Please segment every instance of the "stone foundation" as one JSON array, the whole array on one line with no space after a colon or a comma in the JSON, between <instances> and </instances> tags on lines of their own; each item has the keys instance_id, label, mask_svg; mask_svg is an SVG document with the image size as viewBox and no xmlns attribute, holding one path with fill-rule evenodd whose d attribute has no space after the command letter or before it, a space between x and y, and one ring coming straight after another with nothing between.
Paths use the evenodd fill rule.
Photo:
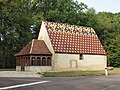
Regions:
<instances>
[{"instance_id":1,"label":"stone foundation","mask_svg":"<svg viewBox=\"0 0 120 90\"><path fill-rule=\"evenodd\" d=\"M45 72L52 71L52 66L25 66L25 71L28 72ZM21 71L21 66L16 66L16 71Z\"/></svg>"}]
</instances>

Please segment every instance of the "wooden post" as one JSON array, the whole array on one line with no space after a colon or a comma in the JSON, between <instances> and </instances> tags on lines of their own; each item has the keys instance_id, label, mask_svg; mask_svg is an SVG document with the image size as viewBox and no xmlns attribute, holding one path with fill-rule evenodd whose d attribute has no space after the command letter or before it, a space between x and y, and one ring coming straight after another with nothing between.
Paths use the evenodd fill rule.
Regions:
<instances>
[{"instance_id":1,"label":"wooden post","mask_svg":"<svg viewBox=\"0 0 120 90\"><path fill-rule=\"evenodd\" d=\"M105 69L105 75L108 76L107 66Z\"/></svg>"}]
</instances>

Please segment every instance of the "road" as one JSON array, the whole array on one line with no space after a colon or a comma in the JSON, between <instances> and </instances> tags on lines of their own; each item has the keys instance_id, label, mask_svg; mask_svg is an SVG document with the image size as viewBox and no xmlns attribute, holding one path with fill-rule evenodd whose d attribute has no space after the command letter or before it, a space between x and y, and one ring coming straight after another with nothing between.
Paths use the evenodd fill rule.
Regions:
<instances>
[{"instance_id":1,"label":"road","mask_svg":"<svg viewBox=\"0 0 120 90\"><path fill-rule=\"evenodd\" d=\"M0 90L120 90L120 75L117 75L113 76L88 76L72 77L67 77L51 78L53 77L49 78L17 78L19 77L15 78L4 77L0 78Z\"/></svg>"}]
</instances>

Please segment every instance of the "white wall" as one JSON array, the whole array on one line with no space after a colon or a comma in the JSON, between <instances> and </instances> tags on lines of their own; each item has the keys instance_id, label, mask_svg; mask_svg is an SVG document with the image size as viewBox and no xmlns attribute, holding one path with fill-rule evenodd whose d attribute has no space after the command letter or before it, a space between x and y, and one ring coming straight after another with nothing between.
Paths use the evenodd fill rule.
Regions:
<instances>
[{"instance_id":1,"label":"white wall","mask_svg":"<svg viewBox=\"0 0 120 90\"><path fill-rule=\"evenodd\" d=\"M64 68L70 68L70 60L78 60L79 56L80 55L70 54L55 54L55 59L54 57L55 60L53 61L56 61L55 66L56 70L58 70Z\"/></svg>"},{"instance_id":2,"label":"white wall","mask_svg":"<svg viewBox=\"0 0 120 90\"><path fill-rule=\"evenodd\" d=\"M44 22L42 20L42 23L38 37L38 40L44 40L45 43L52 54L54 54L54 48L53 50L52 44L49 37L46 29L45 26Z\"/></svg>"},{"instance_id":3,"label":"white wall","mask_svg":"<svg viewBox=\"0 0 120 90\"><path fill-rule=\"evenodd\" d=\"M32 66L28 67L30 66L27 67L26 65L25 70L26 71L39 72L44 72L51 71L52 67L53 66Z\"/></svg>"},{"instance_id":4,"label":"white wall","mask_svg":"<svg viewBox=\"0 0 120 90\"><path fill-rule=\"evenodd\" d=\"M78 65L78 66L84 70L101 70L105 69L107 61L107 57L104 55L83 55L84 60L83 58L83 60L79 60Z\"/></svg>"},{"instance_id":5,"label":"white wall","mask_svg":"<svg viewBox=\"0 0 120 90\"><path fill-rule=\"evenodd\" d=\"M52 70L52 66L25 66L25 71L30 72L44 72L51 71ZM16 71L21 71L21 66L16 66Z\"/></svg>"},{"instance_id":6,"label":"white wall","mask_svg":"<svg viewBox=\"0 0 120 90\"><path fill-rule=\"evenodd\" d=\"M55 70L59 70L57 71L62 70L76 70L74 69L79 70L103 70L106 66L106 56L102 55L83 55L84 59L85 60L79 60L79 54L62 54L56 53L58 54L55 54L54 58L55 60L53 61L56 61L55 66ZM76 67L75 65L76 63Z\"/></svg>"},{"instance_id":7,"label":"white wall","mask_svg":"<svg viewBox=\"0 0 120 90\"><path fill-rule=\"evenodd\" d=\"M21 71L21 66L16 66L16 71Z\"/></svg>"}]
</instances>

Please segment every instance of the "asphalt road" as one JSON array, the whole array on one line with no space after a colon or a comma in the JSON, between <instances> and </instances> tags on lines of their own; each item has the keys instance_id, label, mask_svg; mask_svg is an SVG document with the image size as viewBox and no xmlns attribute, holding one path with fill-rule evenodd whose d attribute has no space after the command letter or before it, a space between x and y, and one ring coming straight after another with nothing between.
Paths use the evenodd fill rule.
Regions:
<instances>
[{"instance_id":1,"label":"asphalt road","mask_svg":"<svg viewBox=\"0 0 120 90\"><path fill-rule=\"evenodd\" d=\"M0 90L120 90L120 75L115 75L117 76L89 76L73 77L68 77L52 78L7 78L9 77L5 78L5 77L0 78ZM7 89L8 88L10 89Z\"/></svg>"}]
</instances>

